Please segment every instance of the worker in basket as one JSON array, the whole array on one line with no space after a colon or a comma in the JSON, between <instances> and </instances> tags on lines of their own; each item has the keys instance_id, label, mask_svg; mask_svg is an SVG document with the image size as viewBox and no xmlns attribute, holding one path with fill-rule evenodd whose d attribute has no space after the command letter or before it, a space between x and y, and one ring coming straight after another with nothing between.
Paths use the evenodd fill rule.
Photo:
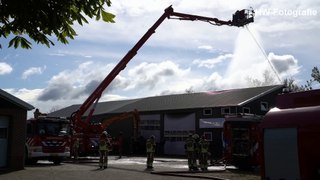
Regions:
<instances>
[{"instance_id":1,"label":"worker in basket","mask_svg":"<svg viewBox=\"0 0 320 180\"><path fill-rule=\"evenodd\" d=\"M111 143L108 137L108 133L105 131L100 135L99 148L99 152L100 156L99 163L99 167L104 169L107 168L108 164L108 155L110 150L111 152Z\"/></svg>"}]
</instances>

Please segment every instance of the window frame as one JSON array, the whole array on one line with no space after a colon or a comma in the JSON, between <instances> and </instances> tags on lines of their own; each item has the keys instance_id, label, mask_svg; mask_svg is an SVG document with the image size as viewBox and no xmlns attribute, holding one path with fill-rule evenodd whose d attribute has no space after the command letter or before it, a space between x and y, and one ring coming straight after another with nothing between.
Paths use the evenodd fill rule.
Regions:
<instances>
[{"instance_id":1,"label":"window frame","mask_svg":"<svg viewBox=\"0 0 320 180\"><path fill-rule=\"evenodd\" d=\"M213 112L212 108L206 108L204 109L203 110L203 115L212 115L213 113ZM206 113L206 111L211 111L208 113Z\"/></svg>"},{"instance_id":2,"label":"window frame","mask_svg":"<svg viewBox=\"0 0 320 180\"><path fill-rule=\"evenodd\" d=\"M251 111L250 107L242 107L242 113L246 113L249 114L251 113ZM245 112L245 109L249 110L247 111L249 112Z\"/></svg>"},{"instance_id":3,"label":"window frame","mask_svg":"<svg viewBox=\"0 0 320 180\"><path fill-rule=\"evenodd\" d=\"M222 115L227 114L231 114L231 108L229 107L221 107L221 114L224 114ZM229 112L226 113L225 110L227 110L227 108Z\"/></svg>"},{"instance_id":4,"label":"window frame","mask_svg":"<svg viewBox=\"0 0 320 180\"><path fill-rule=\"evenodd\" d=\"M265 112L269 111L269 103L265 101L261 101L260 104L260 110ZM263 107L266 109L261 108ZM266 105L263 105L264 104Z\"/></svg>"}]
</instances>

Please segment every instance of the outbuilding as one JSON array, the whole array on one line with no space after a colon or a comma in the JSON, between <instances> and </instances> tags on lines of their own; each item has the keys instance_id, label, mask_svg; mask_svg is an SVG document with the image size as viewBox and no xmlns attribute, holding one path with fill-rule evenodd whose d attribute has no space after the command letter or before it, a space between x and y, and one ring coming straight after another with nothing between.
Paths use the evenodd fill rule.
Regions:
<instances>
[{"instance_id":1,"label":"outbuilding","mask_svg":"<svg viewBox=\"0 0 320 180\"><path fill-rule=\"evenodd\" d=\"M110 119L114 116L137 109L140 115L140 119L139 130L140 134L137 147L141 147L146 138L154 135L158 144L158 149L156 153L170 155L184 155L185 152L184 147L185 141L189 133L197 133L200 135L205 135L210 142L211 149L213 158L217 159L222 157L223 148L222 135L223 125L226 115L242 113L248 113L260 115L266 114L270 108L275 107L275 97L282 92L283 85L275 85L271 86L256 87L237 89L179 94L166 95L127 100L102 102L98 103L91 121L99 122ZM132 121L127 120L115 123L108 128L108 132L115 137L120 131L124 132L126 146L124 149L130 149L129 143L132 136ZM73 105L51 113L50 116L61 116L68 117L80 107L80 105Z\"/></svg>"},{"instance_id":2,"label":"outbuilding","mask_svg":"<svg viewBox=\"0 0 320 180\"><path fill-rule=\"evenodd\" d=\"M20 170L24 168L24 151L26 132L26 127L27 111L35 108L33 106L10 94L0 89L0 171L11 171Z\"/></svg>"}]
</instances>

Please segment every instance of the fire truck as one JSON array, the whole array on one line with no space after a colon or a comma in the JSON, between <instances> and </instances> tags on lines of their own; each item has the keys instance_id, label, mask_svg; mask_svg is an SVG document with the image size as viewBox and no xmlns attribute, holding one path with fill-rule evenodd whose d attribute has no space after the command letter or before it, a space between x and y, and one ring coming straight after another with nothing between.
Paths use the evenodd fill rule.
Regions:
<instances>
[{"instance_id":1,"label":"fire truck","mask_svg":"<svg viewBox=\"0 0 320 180\"><path fill-rule=\"evenodd\" d=\"M246 114L243 113L235 115L229 115L225 117L224 127L223 131L224 151L224 157L225 163L234 165L241 169L248 169L259 164L258 159L258 142L259 134L258 127L262 120L262 116L251 114Z\"/></svg>"},{"instance_id":2,"label":"fire truck","mask_svg":"<svg viewBox=\"0 0 320 180\"><path fill-rule=\"evenodd\" d=\"M33 164L40 160L47 160L51 161L55 164L59 164L66 158L70 157L70 121L65 118L50 117L44 116L41 116L27 120L27 128L25 148L25 162L28 163Z\"/></svg>"},{"instance_id":3,"label":"fire truck","mask_svg":"<svg viewBox=\"0 0 320 180\"><path fill-rule=\"evenodd\" d=\"M150 28L133 47L119 62L109 74L105 78L79 108L78 110L71 114L72 128L74 133L74 137L77 137L81 143L85 146L84 151L91 150L93 145L95 145L92 140L97 138L97 135L101 134L104 130L102 124L92 124L91 118L94 112L100 98L105 90L116 77L126 66L129 62L138 52L138 51L151 36L156 30L161 23L166 19L173 19L193 21L201 21L209 23L209 24L219 26L224 25L229 26L242 27L254 21L254 11L246 9L237 11L233 14L232 20L225 21L215 18L181 13L175 12L171 5L165 9L163 14ZM73 139L72 143L76 142Z\"/></svg>"},{"instance_id":4,"label":"fire truck","mask_svg":"<svg viewBox=\"0 0 320 180\"><path fill-rule=\"evenodd\" d=\"M320 106L320 90L312 90L308 91L282 94L277 97L277 107L269 111L263 119L260 125L260 132L261 136L260 140L261 148L259 148L261 153L261 179L281 179L285 180L294 179L307 180L320 179Z\"/></svg>"}]
</instances>

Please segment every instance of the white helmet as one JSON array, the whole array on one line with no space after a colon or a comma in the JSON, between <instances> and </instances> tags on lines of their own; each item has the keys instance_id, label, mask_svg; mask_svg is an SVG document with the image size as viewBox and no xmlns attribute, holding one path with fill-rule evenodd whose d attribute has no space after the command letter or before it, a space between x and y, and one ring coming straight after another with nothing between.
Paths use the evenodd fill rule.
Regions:
<instances>
[{"instance_id":1,"label":"white helmet","mask_svg":"<svg viewBox=\"0 0 320 180\"><path fill-rule=\"evenodd\" d=\"M102 134L106 135L107 137L108 135L107 131L103 131Z\"/></svg>"}]
</instances>

